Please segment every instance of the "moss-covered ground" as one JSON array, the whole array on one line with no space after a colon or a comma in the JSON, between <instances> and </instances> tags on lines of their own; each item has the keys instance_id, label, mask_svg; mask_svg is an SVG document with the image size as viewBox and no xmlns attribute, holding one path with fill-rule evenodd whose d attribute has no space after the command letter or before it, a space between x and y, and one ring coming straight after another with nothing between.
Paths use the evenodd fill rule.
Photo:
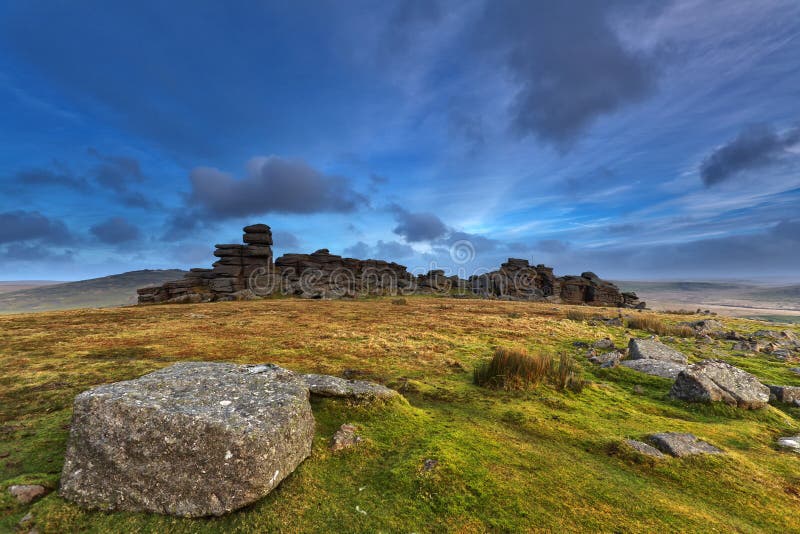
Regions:
<instances>
[{"instance_id":1,"label":"moss-covered ground","mask_svg":"<svg viewBox=\"0 0 800 534\"><path fill-rule=\"evenodd\" d=\"M492 532L559 531L624 532L800 532L800 456L775 448L775 438L800 432L800 409L777 405L754 411L673 401L667 397L671 382L622 368L603 370L591 366L572 342L610 337L620 346L643 332L565 319L568 307L543 304L413 297L400 306L387 299L352 301L281 300L70 311L0 317L0 532L13 532L21 517L30 512L39 532ZM59 498L55 491L31 505L18 505L5 489L15 483L38 483L57 489L74 395L95 385L132 378L181 360L272 362L297 371L358 375L400 389L408 401L379 406L359 406L336 400L313 401L318 427L312 456L266 498L244 509L219 518L183 519L145 514L87 512ZM490 356L497 345L576 355L588 384L581 392L559 392L546 385L524 392L493 391L472 385L472 365ZM667 341L696 361L710 357L725 359L770 383L800 385L800 377L788 370L799 364L766 356L733 353L727 340L704 345L690 338ZM622 440L665 431L691 432L726 451L723 456L649 461L618 445ZM327 449L331 434L344 422L355 423L366 440L358 448L333 454ZM753 320L720 318L729 328L748 333L766 326ZM699 317L664 315L670 324ZM598 314L613 318L619 311L597 309ZM432 470L422 468L427 458L439 462Z\"/></svg>"}]
</instances>

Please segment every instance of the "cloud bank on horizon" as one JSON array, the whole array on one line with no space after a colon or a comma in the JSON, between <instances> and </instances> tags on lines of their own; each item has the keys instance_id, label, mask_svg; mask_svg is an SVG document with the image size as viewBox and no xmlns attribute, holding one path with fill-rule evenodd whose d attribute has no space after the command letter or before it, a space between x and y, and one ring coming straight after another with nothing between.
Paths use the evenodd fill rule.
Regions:
<instances>
[{"instance_id":1,"label":"cloud bank on horizon","mask_svg":"<svg viewBox=\"0 0 800 534\"><path fill-rule=\"evenodd\" d=\"M710 0L628 1L566 3L514 0L395 0L388 2L225 3L206 1L115 3L88 0L80 3L8 2L0 6L0 142L0 279L76 279L134 269L187 267L209 264L214 242L237 242L242 225L262 221L274 227L277 253L328 248L334 253L399 261L413 268L493 268L510 255L556 266L560 274L593 270L607 278L797 277L800 260L800 4L791 0L714 2ZM468 242L468 262L453 261L452 247Z\"/></svg>"}]
</instances>

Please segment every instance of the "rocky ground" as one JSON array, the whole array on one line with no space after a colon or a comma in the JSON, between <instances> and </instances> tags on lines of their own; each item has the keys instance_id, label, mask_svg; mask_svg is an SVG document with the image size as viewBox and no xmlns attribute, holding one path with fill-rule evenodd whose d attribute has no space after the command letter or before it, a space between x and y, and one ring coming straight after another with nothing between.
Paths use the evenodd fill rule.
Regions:
<instances>
[{"instance_id":1,"label":"rocky ground","mask_svg":"<svg viewBox=\"0 0 800 534\"><path fill-rule=\"evenodd\" d=\"M776 328L756 321L708 316L652 314L630 310L560 306L542 303L409 297L397 305L390 299L343 301L277 300L58 312L0 317L0 530L128 532L375 531L458 532L553 530L582 531L711 531L784 532L794 529L800 500L798 398L800 356L792 342L800 327ZM310 405L316 422L309 457L264 498L240 510L220 517L191 519L144 513L87 511L58 496L74 397L99 384L133 379L185 360L258 364L270 362L309 376L305 386L334 396L341 388L319 374L376 381L400 392L407 401L376 406L313 395ZM547 384L516 393L473 386L473 365L490 358L496 346L524 348L529 352L568 353L577 358L585 384L582 391L558 391ZM651 331L628 329L626 316L650 316L685 333L650 339ZM679 371L669 377L654 376L630 367L631 362L666 363ZM567 319L569 310L589 312L585 319ZM718 396L718 402L700 402L705 391Z\"/></svg>"}]
</instances>

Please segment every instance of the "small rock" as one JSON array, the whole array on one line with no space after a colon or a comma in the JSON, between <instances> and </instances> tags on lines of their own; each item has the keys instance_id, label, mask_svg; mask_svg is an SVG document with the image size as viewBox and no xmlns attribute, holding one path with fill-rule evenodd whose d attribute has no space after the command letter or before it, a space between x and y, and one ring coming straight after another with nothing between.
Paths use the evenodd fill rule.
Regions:
<instances>
[{"instance_id":1,"label":"small rock","mask_svg":"<svg viewBox=\"0 0 800 534\"><path fill-rule=\"evenodd\" d=\"M632 338L629 343L629 357L632 360L647 359L676 362L680 364L687 364L687 356L676 350L654 339L640 339Z\"/></svg>"},{"instance_id":2,"label":"small rock","mask_svg":"<svg viewBox=\"0 0 800 534\"><path fill-rule=\"evenodd\" d=\"M376 400L390 399L399 396L398 392L376 383L357 380L350 380L326 375L313 374L299 375L299 378L304 381L313 395L328 397L339 397L350 398L356 400Z\"/></svg>"},{"instance_id":3,"label":"small rock","mask_svg":"<svg viewBox=\"0 0 800 534\"><path fill-rule=\"evenodd\" d=\"M796 452L800 452L800 435L795 436L778 438L777 443L778 446L784 448L789 449Z\"/></svg>"},{"instance_id":4,"label":"small rock","mask_svg":"<svg viewBox=\"0 0 800 534\"><path fill-rule=\"evenodd\" d=\"M800 374L800 367L792 367L794 368L789 368L789 371L796 374Z\"/></svg>"},{"instance_id":5,"label":"small rock","mask_svg":"<svg viewBox=\"0 0 800 534\"><path fill-rule=\"evenodd\" d=\"M438 460L434 459L426 459L423 464L423 471L430 471L434 469L438 466Z\"/></svg>"},{"instance_id":6,"label":"small rock","mask_svg":"<svg viewBox=\"0 0 800 534\"><path fill-rule=\"evenodd\" d=\"M605 338L594 342L593 347L599 349L614 349L615 347L613 342L610 338Z\"/></svg>"},{"instance_id":7,"label":"small rock","mask_svg":"<svg viewBox=\"0 0 800 534\"><path fill-rule=\"evenodd\" d=\"M640 385L636 384L633 388L633 393L639 395L643 395L646 393L645 392L644 388Z\"/></svg>"},{"instance_id":8,"label":"small rock","mask_svg":"<svg viewBox=\"0 0 800 534\"><path fill-rule=\"evenodd\" d=\"M331 441L330 450L334 452L354 447L363 440L360 436L356 435L357 427L351 424L343 424L336 432L333 436Z\"/></svg>"},{"instance_id":9,"label":"small rock","mask_svg":"<svg viewBox=\"0 0 800 534\"><path fill-rule=\"evenodd\" d=\"M29 512L26 514L19 520L18 525L21 528L26 528L32 525L33 521L33 516L31 512Z\"/></svg>"},{"instance_id":10,"label":"small rock","mask_svg":"<svg viewBox=\"0 0 800 534\"><path fill-rule=\"evenodd\" d=\"M47 491L42 485L11 485L8 489L11 494L16 498L19 503L24 504L28 504L39 497L43 496Z\"/></svg>"},{"instance_id":11,"label":"small rock","mask_svg":"<svg viewBox=\"0 0 800 534\"><path fill-rule=\"evenodd\" d=\"M576 341L574 342L573 343L573 347L578 348L588 348L589 346L590 345L586 342L582 341Z\"/></svg>"},{"instance_id":12,"label":"small rock","mask_svg":"<svg viewBox=\"0 0 800 534\"><path fill-rule=\"evenodd\" d=\"M618 365L622 357L622 354L616 351L614 351L590 357L589 361L604 368L614 367Z\"/></svg>"},{"instance_id":13,"label":"small rock","mask_svg":"<svg viewBox=\"0 0 800 534\"><path fill-rule=\"evenodd\" d=\"M664 454L660 451L654 447L646 443L636 440L631 439L627 439L624 443L641 454L651 457L658 458L663 458Z\"/></svg>"},{"instance_id":14,"label":"small rock","mask_svg":"<svg viewBox=\"0 0 800 534\"><path fill-rule=\"evenodd\" d=\"M794 386L783 386L769 385L768 387L770 391L770 399L774 397L777 401L789 404L800 405L800 387Z\"/></svg>"},{"instance_id":15,"label":"small rock","mask_svg":"<svg viewBox=\"0 0 800 534\"><path fill-rule=\"evenodd\" d=\"M663 452L676 457L684 457L693 455L708 454L722 454L723 451L699 439L694 434L669 432L667 433L659 433L648 436L648 440L658 449Z\"/></svg>"}]
</instances>

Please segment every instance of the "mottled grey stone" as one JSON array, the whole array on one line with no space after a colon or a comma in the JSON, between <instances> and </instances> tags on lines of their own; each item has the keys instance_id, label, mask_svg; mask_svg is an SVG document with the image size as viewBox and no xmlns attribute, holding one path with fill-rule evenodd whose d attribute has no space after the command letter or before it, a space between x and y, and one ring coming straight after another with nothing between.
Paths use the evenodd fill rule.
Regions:
<instances>
[{"instance_id":1,"label":"mottled grey stone","mask_svg":"<svg viewBox=\"0 0 800 534\"><path fill-rule=\"evenodd\" d=\"M669 433L659 433L648 436L648 440L658 449L663 452L676 457L682 457L703 454L722 454L723 451L699 439L692 434L668 432Z\"/></svg>"},{"instance_id":2,"label":"mottled grey stone","mask_svg":"<svg viewBox=\"0 0 800 534\"><path fill-rule=\"evenodd\" d=\"M613 351L602 354L596 355L589 357L589 361L603 368L616 367L619 363L623 355L617 351Z\"/></svg>"},{"instance_id":3,"label":"mottled grey stone","mask_svg":"<svg viewBox=\"0 0 800 534\"><path fill-rule=\"evenodd\" d=\"M687 365L682 364L670 361L647 359L639 359L637 360L626 360L619 363L621 365L636 371L644 373L649 375L672 379L676 378L680 372L686 369Z\"/></svg>"},{"instance_id":4,"label":"mottled grey stone","mask_svg":"<svg viewBox=\"0 0 800 534\"><path fill-rule=\"evenodd\" d=\"M350 380L326 375L312 374L298 375L307 385L311 394L326 397L338 397L349 398L357 400L370 400L389 399L399 396L398 392L384 386L372 382L356 380Z\"/></svg>"},{"instance_id":5,"label":"mottled grey stone","mask_svg":"<svg viewBox=\"0 0 800 534\"><path fill-rule=\"evenodd\" d=\"M664 454L660 451L654 447L646 443L636 440L630 439L625 440L625 444L641 454L652 457L657 458L663 458Z\"/></svg>"},{"instance_id":6,"label":"mottled grey stone","mask_svg":"<svg viewBox=\"0 0 800 534\"><path fill-rule=\"evenodd\" d=\"M800 435L795 435L797 436L783 437L779 438L776 443L780 447L791 450L795 452L800 452Z\"/></svg>"},{"instance_id":7,"label":"mottled grey stone","mask_svg":"<svg viewBox=\"0 0 800 534\"><path fill-rule=\"evenodd\" d=\"M686 356L680 352L654 339L640 339L632 338L629 342L629 351L628 355L630 360L649 359L665 361L670 361L682 364L686 364L688 360Z\"/></svg>"},{"instance_id":8,"label":"mottled grey stone","mask_svg":"<svg viewBox=\"0 0 800 534\"><path fill-rule=\"evenodd\" d=\"M341 450L351 448L355 446L362 441L362 438L356 434L357 428L351 424L343 424L336 432L333 436L331 441L330 450L335 452Z\"/></svg>"},{"instance_id":9,"label":"mottled grey stone","mask_svg":"<svg viewBox=\"0 0 800 534\"><path fill-rule=\"evenodd\" d=\"M190 362L177 364L134 380L100 386L77 395L61 482L60 495L86 508L107 510L146 511L189 517L224 514L261 498L270 492L310 454L314 431L314 423L307 385L290 371L271 365L238 365L221 363Z\"/></svg>"},{"instance_id":10,"label":"mottled grey stone","mask_svg":"<svg viewBox=\"0 0 800 534\"><path fill-rule=\"evenodd\" d=\"M747 409L754 409L763 408L770 399L770 389L760 383L756 377L721 360L705 360L688 367L678 375L669 394L672 398L696 402L721 402Z\"/></svg>"},{"instance_id":11,"label":"mottled grey stone","mask_svg":"<svg viewBox=\"0 0 800 534\"><path fill-rule=\"evenodd\" d=\"M771 394L770 399L774 396L775 400L785 403L790 404L800 405L800 387L794 386L786 386L768 385Z\"/></svg>"}]
</instances>

